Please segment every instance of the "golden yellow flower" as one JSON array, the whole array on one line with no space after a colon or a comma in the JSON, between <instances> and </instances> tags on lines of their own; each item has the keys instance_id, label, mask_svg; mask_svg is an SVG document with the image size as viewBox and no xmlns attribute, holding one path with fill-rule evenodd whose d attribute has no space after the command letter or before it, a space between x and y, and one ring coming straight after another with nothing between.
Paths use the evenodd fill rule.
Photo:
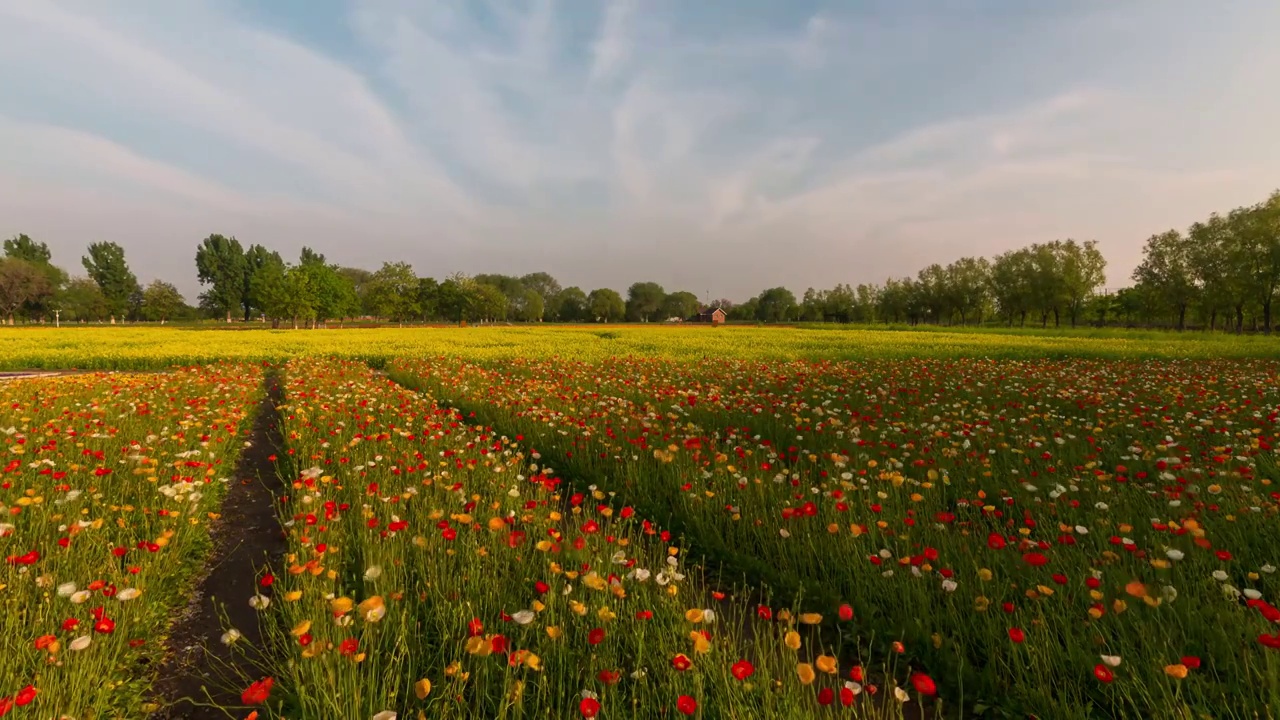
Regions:
<instances>
[{"instance_id":1,"label":"golden yellow flower","mask_svg":"<svg viewBox=\"0 0 1280 720\"><path fill-rule=\"evenodd\" d=\"M354 605L354 602L351 598L345 597L336 598L330 602L330 610L336 615L342 615L350 611Z\"/></svg>"},{"instance_id":2,"label":"golden yellow flower","mask_svg":"<svg viewBox=\"0 0 1280 720\"><path fill-rule=\"evenodd\" d=\"M798 650L801 645L801 639L799 633L794 631L788 631L784 637L784 642L789 649Z\"/></svg>"},{"instance_id":3,"label":"golden yellow flower","mask_svg":"<svg viewBox=\"0 0 1280 720\"><path fill-rule=\"evenodd\" d=\"M812 625L816 625L821 623L823 619L823 615L818 613L804 613L799 616L799 621L803 624Z\"/></svg>"},{"instance_id":4,"label":"golden yellow flower","mask_svg":"<svg viewBox=\"0 0 1280 720\"><path fill-rule=\"evenodd\" d=\"M710 651L711 645L709 641L702 633L696 631L690 632L690 637L694 644L694 650L700 654L705 654Z\"/></svg>"},{"instance_id":5,"label":"golden yellow flower","mask_svg":"<svg viewBox=\"0 0 1280 720\"><path fill-rule=\"evenodd\" d=\"M548 635L552 639L557 639L562 636L563 632L558 626L547 626L545 629Z\"/></svg>"},{"instance_id":6,"label":"golden yellow flower","mask_svg":"<svg viewBox=\"0 0 1280 720\"><path fill-rule=\"evenodd\" d=\"M423 678L414 683L414 690L416 697L420 700L425 700L429 695L431 691L432 685L429 679Z\"/></svg>"},{"instance_id":7,"label":"golden yellow flower","mask_svg":"<svg viewBox=\"0 0 1280 720\"><path fill-rule=\"evenodd\" d=\"M838 671L837 659L833 656L821 655L816 658L815 663L817 670L830 674L836 674Z\"/></svg>"},{"instance_id":8,"label":"golden yellow flower","mask_svg":"<svg viewBox=\"0 0 1280 720\"><path fill-rule=\"evenodd\" d=\"M484 657L492 653L492 643L488 638L477 636L473 636L468 639L466 643L466 649L469 654Z\"/></svg>"},{"instance_id":9,"label":"golden yellow flower","mask_svg":"<svg viewBox=\"0 0 1280 720\"><path fill-rule=\"evenodd\" d=\"M992 570L986 568L978 569L978 577L983 581L990 581L993 576Z\"/></svg>"},{"instance_id":10,"label":"golden yellow flower","mask_svg":"<svg viewBox=\"0 0 1280 720\"><path fill-rule=\"evenodd\" d=\"M704 616L703 609L693 608L686 611L685 616L686 620L693 623L702 623Z\"/></svg>"},{"instance_id":11,"label":"golden yellow flower","mask_svg":"<svg viewBox=\"0 0 1280 720\"><path fill-rule=\"evenodd\" d=\"M803 685L808 685L814 682L816 675L813 666L807 663L799 663L796 667L797 676Z\"/></svg>"},{"instance_id":12,"label":"golden yellow flower","mask_svg":"<svg viewBox=\"0 0 1280 720\"><path fill-rule=\"evenodd\" d=\"M1186 677L1188 673L1188 667L1180 662L1176 664L1166 665L1164 669L1165 674L1178 679L1182 679Z\"/></svg>"},{"instance_id":13,"label":"golden yellow flower","mask_svg":"<svg viewBox=\"0 0 1280 720\"><path fill-rule=\"evenodd\" d=\"M292 628L291 633L293 636L298 637L308 632L312 625L312 620L306 619L298 623Z\"/></svg>"}]
</instances>

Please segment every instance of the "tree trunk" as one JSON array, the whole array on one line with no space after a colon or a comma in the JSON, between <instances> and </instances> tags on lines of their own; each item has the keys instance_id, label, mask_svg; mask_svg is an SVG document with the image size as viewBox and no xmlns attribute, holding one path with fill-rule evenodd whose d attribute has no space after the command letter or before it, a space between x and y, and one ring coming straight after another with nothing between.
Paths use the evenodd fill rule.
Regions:
<instances>
[{"instance_id":1,"label":"tree trunk","mask_svg":"<svg viewBox=\"0 0 1280 720\"><path fill-rule=\"evenodd\" d=\"M1239 304L1235 306L1236 322L1236 334L1242 334L1243 330L1244 317L1243 310L1243 304Z\"/></svg>"},{"instance_id":2,"label":"tree trunk","mask_svg":"<svg viewBox=\"0 0 1280 720\"><path fill-rule=\"evenodd\" d=\"M1269 297L1263 304L1263 317L1264 333L1268 335L1272 334L1272 301Z\"/></svg>"},{"instance_id":3,"label":"tree trunk","mask_svg":"<svg viewBox=\"0 0 1280 720\"><path fill-rule=\"evenodd\" d=\"M229 325L232 322L231 313L230 309L229 308L226 312L226 321Z\"/></svg>"},{"instance_id":4,"label":"tree trunk","mask_svg":"<svg viewBox=\"0 0 1280 720\"><path fill-rule=\"evenodd\" d=\"M1178 330L1181 331L1185 330L1185 320L1187 305L1182 303L1179 307L1178 326Z\"/></svg>"}]
</instances>

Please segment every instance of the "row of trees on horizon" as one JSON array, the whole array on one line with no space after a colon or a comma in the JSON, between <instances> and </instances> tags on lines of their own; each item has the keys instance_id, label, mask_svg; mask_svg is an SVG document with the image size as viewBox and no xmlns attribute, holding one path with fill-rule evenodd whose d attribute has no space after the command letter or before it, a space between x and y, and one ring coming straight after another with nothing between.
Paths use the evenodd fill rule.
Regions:
<instances>
[{"instance_id":1,"label":"row of trees on horizon","mask_svg":"<svg viewBox=\"0 0 1280 720\"><path fill-rule=\"evenodd\" d=\"M519 276L455 273L442 280L419 276L407 262L386 262L377 270L338 266L306 246L293 264L261 244L242 245L235 237L213 234L200 242L194 257L203 291L193 307L172 283L157 279L143 287L127 264L124 248L113 242L92 242L81 260L86 275L74 278L54 263L47 245L22 234L5 241L0 266L0 311L8 321L47 322L53 314L66 321L268 320L298 327L361 318L403 322L515 321L520 322L651 322L688 318L706 307L693 292L667 290L655 282L636 282L623 295L609 288L564 287L546 271ZM1280 281L1280 191L1263 202L1212 216L1182 232L1171 230L1149 237L1131 286L1113 293L1104 291L1106 262L1095 241L1058 240L1011 250L993 258L965 257L945 265L933 263L912 277L889 280L883 284L838 285L826 290L808 288L799 299L788 289L775 286L739 304L723 298L709 304L724 309L731 321L944 324L1071 324L1187 327L1189 323L1209 329L1271 329Z\"/></svg>"}]
</instances>

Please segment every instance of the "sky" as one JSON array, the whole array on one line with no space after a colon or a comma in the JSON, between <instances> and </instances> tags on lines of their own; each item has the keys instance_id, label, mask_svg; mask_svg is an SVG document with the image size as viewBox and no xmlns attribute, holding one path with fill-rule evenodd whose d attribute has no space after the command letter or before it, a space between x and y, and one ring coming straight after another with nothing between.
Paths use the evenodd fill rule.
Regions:
<instances>
[{"instance_id":1,"label":"sky","mask_svg":"<svg viewBox=\"0 0 1280 720\"><path fill-rule=\"evenodd\" d=\"M409 261L419 274L552 272L565 286L624 288L643 279L706 297L742 300L777 284L796 291L912 275L925 265L1057 239L1096 239L1109 262L1107 286L1125 286L1147 236L1263 199L1280 185L1280 94L1273 89L1280 64L1280 3L1273 0L229 0L0 0L0 237L24 232L49 244L57 263L78 273L86 244L118 241L141 282L164 278L195 299L195 246L211 232L265 245L293 260L305 244L338 263L375 269L384 261Z\"/></svg>"}]
</instances>

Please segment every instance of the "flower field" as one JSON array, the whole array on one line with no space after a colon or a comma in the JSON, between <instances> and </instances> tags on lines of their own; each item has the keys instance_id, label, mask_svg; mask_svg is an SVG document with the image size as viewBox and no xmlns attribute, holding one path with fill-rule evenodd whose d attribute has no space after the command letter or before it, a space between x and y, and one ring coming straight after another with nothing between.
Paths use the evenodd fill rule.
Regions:
<instances>
[{"instance_id":1,"label":"flower field","mask_svg":"<svg viewBox=\"0 0 1280 720\"><path fill-rule=\"evenodd\" d=\"M217 513L231 466L244 441L240 431L260 392L261 370L248 365L218 365L154 375L84 375L12 381L0 385L0 512L1 597L6 611L0 615L0 717L136 717L149 699L151 668L164 655L161 638L175 610L186 603L185 584L204 562L208 548L206 526Z\"/></svg>"},{"instance_id":2,"label":"flower field","mask_svg":"<svg viewBox=\"0 0 1280 720\"><path fill-rule=\"evenodd\" d=\"M0 717L145 718L171 701L156 682L166 635L210 552L208 528L231 481L253 409L275 377L277 508L287 549L268 566L237 567L254 590L227 601L252 610L261 632L226 619L204 641L230 648L238 663L220 674L237 699L208 718L584 718L1265 717L1280 704L1280 485L1280 365L1266 359L1139 359L1127 356L825 359L785 333L728 330L768 340L712 362L701 359L714 341L682 330L643 330L620 341L633 345L675 336L667 350L608 355L603 345L575 346L550 329L503 337L496 329L454 348L422 329L375 349L359 335L345 350L318 346L342 333L307 333L316 347L259 347L240 353L253 361L151 373L87 374L0 383L0 431L4 431L0 589L7 611L0 621Z\"/></svg>"}]
</instances>

